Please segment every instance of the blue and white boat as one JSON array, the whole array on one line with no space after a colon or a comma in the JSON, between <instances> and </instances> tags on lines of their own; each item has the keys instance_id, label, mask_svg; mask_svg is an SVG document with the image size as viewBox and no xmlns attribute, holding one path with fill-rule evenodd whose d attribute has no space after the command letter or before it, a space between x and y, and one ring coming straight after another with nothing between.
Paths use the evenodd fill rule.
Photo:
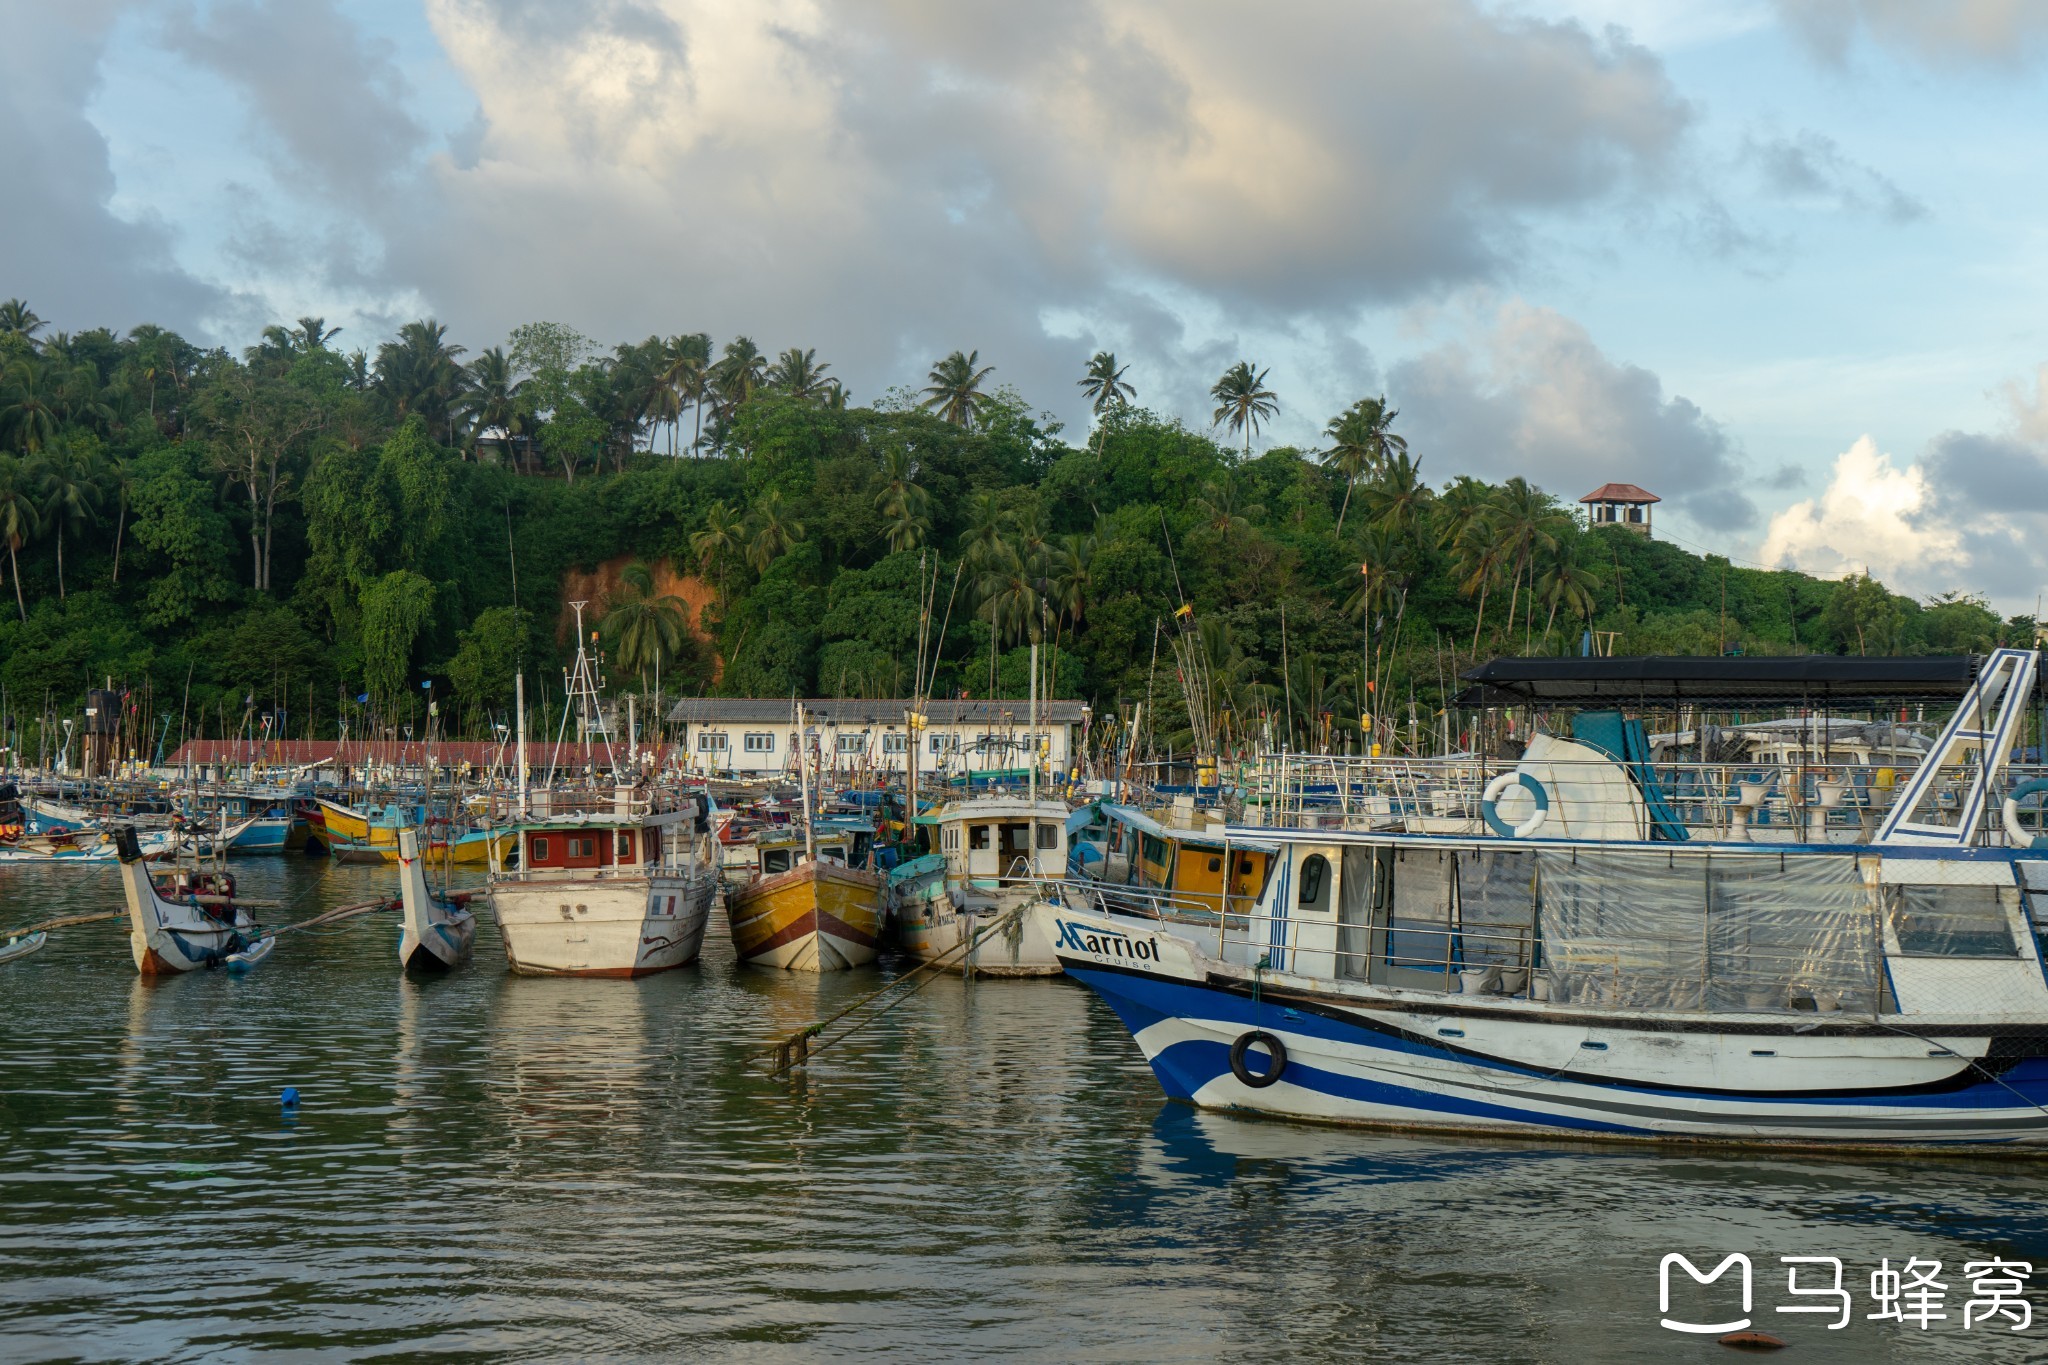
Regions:
<instances>
[{"instance_id":1,"label":"blue and white boat","mask_svg":"<svg viewBox=\"0 0 2048 1365\"><path fill-rule=\"evenodd\" d=\"M1234 827L1231 834L1280 849L1255 903L1204 923L1139 923L1085 909L1080 895L1043 912L1062 967L1108 1002L1136 1039L1168 1096L1195 1104L1318 1121L1476 1132L1772 1144L2048 1151L2048 849L1995 804L2039 663L2033 651L2001 650L1986 659L1926 763L1906 781L1866 843L1697 840L1642 813L1642 775L1617 758L1605 774L1582 754L1569 781L1540 759L1524 761L1510 784L1548 814L1488 822L1509 832L1450 837L1371 829Z\"/></svg>"}]
</instances>

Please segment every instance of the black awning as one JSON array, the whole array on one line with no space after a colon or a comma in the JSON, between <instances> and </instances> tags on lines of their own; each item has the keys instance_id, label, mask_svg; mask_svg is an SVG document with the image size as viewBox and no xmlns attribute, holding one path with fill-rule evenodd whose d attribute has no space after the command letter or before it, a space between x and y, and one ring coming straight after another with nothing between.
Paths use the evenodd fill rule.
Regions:
<instances>
[{"instance_id":1,"label":"black awning","mask_svg":"<svg viewBox=\"0 0 2048 1365\"><path fill-rule=\"evenodd\" d=\"M1770 703L1857 707L1909 701L1953 701L1974 681L1981 661L1977 655L1882 658L1809 655L1774 657L1643 656L1493 659L1460 675L1470 686L1453 701L1458 706Z\"/></svg>"}]
</instances>

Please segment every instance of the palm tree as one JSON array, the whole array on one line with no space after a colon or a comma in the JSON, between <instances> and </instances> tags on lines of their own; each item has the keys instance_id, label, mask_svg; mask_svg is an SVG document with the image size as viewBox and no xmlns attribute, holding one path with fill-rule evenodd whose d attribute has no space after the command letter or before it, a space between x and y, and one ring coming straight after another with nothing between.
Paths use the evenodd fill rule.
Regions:
<instances>
[{"instance_id":1,"label":"palm tree","mask_svg":"<svg viewBox=\"0 0 2048 1365\"><path fill-rule=\"evenodd\" d=\"M889 522L888 539L892 552L900 552L922 544L930 526L928 515L929 496L914 480L918 468L905 449L897 447L886 451L884 458L884 485L876 500L876 507Z\"/></svg>"},{"instance_id":2,"label":"palm tree","mask_svg":"<svg viewBox=\"0 0 2048 1365\"><path fill-rule=\"evenodd\" d=\"M379 346L375 362L376 384L400 418L416 412L426 418L430 433L438 429L443 440L451 435L451 414L467 387L468 374L457 361L465 348L446 344L447 328L433 319L422 319L401 326L397 339Z\"/></svg>"},{"instance_id":3,"label":"palm tree","mask_svg":"<svg viewBox=\"0 0 2048 1365\"><path fill-rule=\"evenodd\" d=\"M1225 425L1232 433L1243 432L1245 437L1244 451L1249 456L1250 445L1262 422L1277 414L1277 396L1264 386L1269 369L1256 369L1250 362L1240 361L1223 375L1212 388L1211 395L1219 403L1212 417L1212 425Z\"/></svg>"},{"instance_id":4,"label":"palm tree","mask_svg":"<svg viewBox=\"0 0 2048 1365\"><path fill-rule=\"evenodd\" d=\"M339 327L327 328L323 317L300 317L297 328L290 333L294 349L303 354L326 349L326 342L344 330Z\"/></svg>"},{"instance_id":5,"label":"palm tree","mask_svg":"<svg viewBox=\"0 0 2048 1365\"><path fill-rule=\"evenodd\" d=\"M1530 574L1534 557L1555 547L1561 537L1569 532L1570 520L1552 498L1517 475L1502 485L1495 499L1492 523L1494 535L1502 542L1512 566L1513 593L1507 627L1511 636L1521 587Z\"/></svg>"},{"instance_id":6,"label":"palm tree","mask_svg":"<svg viewBox=\"0 0 2048 1365\"><path fill-rule=\"evenodd\" d=\"M34 313L24 301L14 297L0 304L0 334L15 334L32 340L35 332L46 325L44 320Z\"/></svg>"},{"instance_id":7,"label":"palm tree","mask_svg":"<svg viewBox=\"0 0 2048 1365\"><path fill-rule=\"evenodd\" d=\"M725 345L720 359L710 370L709 381L718 398L718 415L729 421L740 406L753 397L766 382L767 358L750 338L741 335Z\"/></svg>"},{"instance_id":8,"label":"palm tree","mask_svg":"<svg viewBox=\"0 0 2048 1365\"><path fill-rule=\"evenodd\" d=\"M788 348L781 355L774 366L767 371L766 380L769 387L779 390L790 397L809 402L819 402L834 382L824 377L829 365L815 362L815 349Z\"/></svg>"},{"instance_id":9,"label":"palm tree","mask_svg":"<svg viewBox=\"0 0 2048 1365\"><path fill-rule=\"evenodd\" d=\"M6 542L21 620L26 621L26 609L18 569L18 550L40 531L42 514L32 494L30 472L16 456L0 454L0 539Z\"/></svg>"},{"instance_id":10,"label":"palm tree","mask_svg":"<svg viewBox=\"0 0 2048 1365\"><path fill-rule=\"evenodd\" d=\"M1417 540L1426 514L1434 499L1434 494L1420 479L1420 460L1403 451L1394 453L1363 492L1363 504L1373 525L1398 541L1412 543Z\"/></svg>"},{"instance_id":11,"label":"palm tree","mask_svg":"<svg viewBox=\"0 0 2048 1365\"><path fill-rule=\"evenodd\" d=\"M1544 639L1548 640L1560 607L1577 619L1589 621L1595 608L1594 591L1599 582L1599 575L1581 561L1581 538L1574 534L1563 537L1548 557L1534 588L1535 595L1548 609Z\"/></svg>"},{"instance_id":12,"label":"palm tree","mask_svg":"<svg viewBox=\"0 0 2048 1365\"><path fill-rule=\"evenodd\" d=\"M134 487L132 466L126 458L116 455L102 460L103 489L117 501L117 526L111 583L118 584L120 562L126 517Z\"/></svg>"},{"instance_id":13,"label":"palm tree","mask_svg":"<svg viewBox=\"0 0 2048 1365\"><path fill-rule=\"evenodd\" d=\"M1107 432L1102 420L1107 414L1126 408L1135 394L1134 388L1122 380L1128 366L1119 366L1113 353L1099 350L1091 359L1085 375L1078 383L1091 403L1091 411L1097 420L1098 436L1098 453Z\"/></svg>"},{"instance_id":14,"label":"palm tree","mask_svg":"<svg viewBox=\"0 0 2048 1365\"><path fill-rule=\"evenodd\" d=\"M0 431L23 453L33 456L44 450L56 437L58 421L47 383L47 366L23 356L0 372Z\"/></svg>"},{"instance_id":15,"label":"palm tree","mask_svg":"<svg viewBox=\"0 0 2048 1365\"><path fill-rule=\"evenodd\" d=\"M725 579L726 567L731 557L744 553L746 542L746 528L740 517L724 501L716 501L707 509L705 527L691 535L691 548L703 568L713 576L722 603L726 594Z\"/></svg>"},{"instance_id":16,"label":"palm tree","mask_svg":"<svg viewBox=\"0 0 2048 1365\"><path fill-rule=\"evenodd\" d=\"M765 573L771 563L803 539L805 528L785 502L779 489L771 489L755 506L752 517L752 527L747 550L749 561L758 573Z\"/></svg>"},{"instance_id":17,"label":"palm tree","mask_svg":"<svg viewBox=\"0 0 2048 1365\"><path fill-rule=\"evenodd\" d=\"M679 403L689 404L695 412L696 428L693 436L692 449L701 443L703 402L707 394L710 359L710 337L702 332L674 336L666 344L666 363L659 376L659 381L675 393ZM679 429L679 414L676 425Z\"/></svg>"},{"instance_id":18,"label":"palm tree","mask_svg":"<svg viewBox=\"0 0 2048 1365\"><path fill-rule=\"evenodd\" d=\"M962 554L969 568L978 572L994 562L1004 541L1009 520L996 493L983 491L973 495L968 505L968 527L959 540Z\"/></svg>"},{"instance_id":19,"label":"palm tree","mask_svg":"<svg viewBox=\"0 0 2048 1365\"><path fill-rule=\"evenodd\" d=\"M687 605L677 596L657 592L652 569L643 561L634 561L620 570L621 591L610 600L599 630L612 647L613 655L621 666L639 674L644 682L648 670L677 655L689 631Z\"/></svg>"},{"instance_id":20,"label":"palm tree","mask_svg":"<svg viewBox=\"0 0 2048 1365\"><path fill-rule=\"evenodd\" d=\"M505 351L498 346L483 351L467 367L469 382L459 408L460 414L468 426L463 439L464 448L474 455L478 439L484 431L495 428L506 432L507 455L512 454L513 438L525 430L527 411L521 397L526 382L519 379Z\"/></svg>"},{"instance_id":21,"label":"palm tree","mask_svg":"<svg viewBox=\"0 0 2048 1365\"><path fill-rule=\"evenodd\" d=\"M1092 589L1092 562L1099 542L1097 533L1063 535L1050 549L1047 568L1047 599L1057 618L1077 629L1084 623L1088 602Z\"/></svg>"},{"instance_id":22,"label":"palm tree","mask_svg":"<svg viewBox=\"0 0 2048 1365\"><path fill-rule=\"evenodd\" d=\"M1215 532L1227 551L1234 535L1248 531L1253 520L1263 516L1265 510L1262 504L1243 503L1236 480L1227 475L1206 482L1201 495L1192 500L1191 505L1201 516L1207 528Z\"/></svg>"},{"instance_id":23,"label":"palm tree","mask_svg":"<svg viewBox=\"0 0 2048 1365\"><path fill-rule=\"evenodd\" d=\"M1041 626L1042 600L1034 565L1020 547L1004 542L975 581L982 614L988 619L998 643L1022 640L1037 641L1042 638Z\"/></svg>"},{"instance_id":24,"label":"palm tree","mask_svg":"<svg viewBox=\"0 0 2048 1365\"><path fill-rule=\"evenodd\" d=\"M56 559L60 601L65 597L63 552L66 528L95 520L100 493L98 460L66 444L54 448L44 455L36 467L38 491L41 499L41 520L56 529Z\"/></svg>"},{"instance_id":25,"label":"palm tree","mask_svg":"<svg viewBox=\"0 0 2048 1365\"><path fill-rule=\"evenodd\" d=\"M972 429L989 399L980 388L995 366L978 366L978 349L964 353L957 350L933 365L930 369L922 408L959 427Z\"/></svg>"},{"instance_id":26,"label":"palm tree","mask_svg":"<svg viewBox=\"0 0 2048 1365\"><path fill-rule=\"evenodd\" d=\"M1383 396L1359 400L1328 423L1324 434L1332 443L1324 458L1339 470L1345 481L1345 496L1336 529L1340 535L1354 486L1362 479L1378 475L1386 466L1391 457L1407 449L1405 438L1393 433L1390 427L1399 410L1389 409Z\"/></svg>"}]
</instances>

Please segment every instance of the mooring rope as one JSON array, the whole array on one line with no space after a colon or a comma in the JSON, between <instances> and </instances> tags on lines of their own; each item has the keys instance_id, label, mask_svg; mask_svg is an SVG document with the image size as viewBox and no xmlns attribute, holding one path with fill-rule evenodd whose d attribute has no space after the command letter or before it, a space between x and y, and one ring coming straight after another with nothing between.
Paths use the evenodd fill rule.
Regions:
<instances>
[{"instance_id":1,"label":"mooring rope","mask_svg":"<svg viewBox=\"0 0 2048 1365\"><path fill-rule=\"evenodd\" d=\"M335 908L302 921L269 929L258 928L260 933L271 935L313 928L374 911L399 908L400 898L391 897ZM128 912L123 910L57 917L8 933L8 938L19 938L38 932L123 918ZM244 909L252 904L279 906L279 902L237 902Z\"/></svg>"},{"instance_id":2,"label":"mooring rope","mask_svg":"<svg viewBox=\"0 0 2048 1365\"><path fill-rule=\"evenodd\" d=\"M773 1058L774 1062L767 1074L771 1079L806 1064L813 1055L861 1031L936 978L928 976L917 985L877 1008L872 1015L813 1047L809 1042L827 1028L932 969L943 966L956 955L964 955L1036 903L1027 901L998 917L958 944L856 1001L829 1018L791 1034L782 1042L762 1050L756 1056Z\"/></svg>"}]
</instances>

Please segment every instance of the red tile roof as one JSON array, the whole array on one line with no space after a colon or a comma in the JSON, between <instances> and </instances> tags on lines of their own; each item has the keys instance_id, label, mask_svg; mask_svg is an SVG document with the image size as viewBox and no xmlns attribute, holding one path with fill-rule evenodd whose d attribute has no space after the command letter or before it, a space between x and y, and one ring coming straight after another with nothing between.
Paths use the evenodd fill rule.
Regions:
<instances>
[{"instance_id":1,"label":"red tile roof","mask_svg":"<svg viewBox=\"0 0 2048 1365\"><path fill-rule=\"evenodd\" d=\"M1610 482L1579 499L1580 503L1602 503L1647 504L1662 501L1659 497L1635 485L1627 483Z\"/></svg>"}]
</instances>

